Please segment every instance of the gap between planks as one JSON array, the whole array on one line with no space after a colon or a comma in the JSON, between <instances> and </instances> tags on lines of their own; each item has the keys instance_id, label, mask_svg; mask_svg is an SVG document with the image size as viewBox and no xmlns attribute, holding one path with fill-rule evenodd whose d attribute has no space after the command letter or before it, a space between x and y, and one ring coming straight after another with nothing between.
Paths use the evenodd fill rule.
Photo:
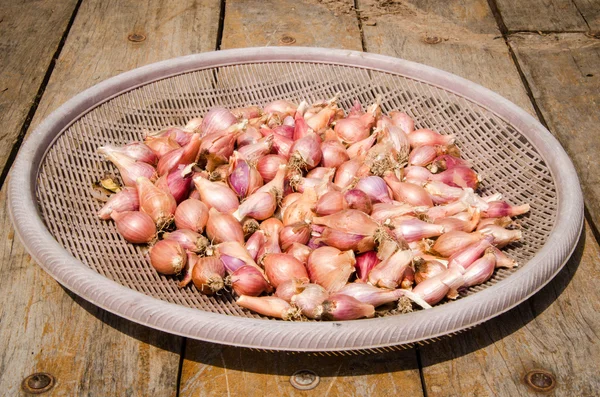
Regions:
<instances>
[{"instance_id":1,"label":"gap between planks","mask_svg":"<svg viewBox=\"0 0 600 397\"><path fill-rule=\"evenodd\" d=\"M63 48L72 26L81 4L83 0L78 0L74 8L71 16L58 44L57 48L49 64L43 79L28 112L6 161L0 177L0 189L3 187L9 172L14 161L21 146L42 98L56 64L56 62Z\"/></svg>"}]
</instances>

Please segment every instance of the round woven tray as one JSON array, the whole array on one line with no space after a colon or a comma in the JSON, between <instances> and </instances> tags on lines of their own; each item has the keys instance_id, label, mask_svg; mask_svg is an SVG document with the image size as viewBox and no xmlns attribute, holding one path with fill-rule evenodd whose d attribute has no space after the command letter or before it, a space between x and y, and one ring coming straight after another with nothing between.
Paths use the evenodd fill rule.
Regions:
<instances>
[{"instance_id":1,"label":"round woven tray","mask_svg":"<svg viewBox=\"0 0 600 397\"><path fill-rule=\"evenodd\" d=\"M13 168L9 189L10 214L17 232L32 257L61 284L99 307L144 325L183 336L232 345L278 350L323 351L370 349L407 344L439 337L471 327L514 307L541 288L561 269L573 250L583 225L583 200L574 167L559 144L544 127L523 110L489 90L451 74L433 68L395 58L350 51L309 48L262 48L224 51L187 56L153 64L116 76L79 94L50 115L23 145ZM193 286L179 290L176 278L158 275L145 260L143 247L128 244L117 234L113 223L99 220L95 214L102 205L91 193L91 185L107 172L116 174L115 168L94 151L100 146L141 140L143 129L158 130L170 125L181 125L194 116L201 116L214 106L238 107L250 104L263 105L276 99L318 101L341 93L340 106L348 109L356 98L366 106L380 96L384 113L399 108L413 117L417 126L456 135L460 149L482 178L482 194L500 192L512 204L530 203L532 211L518 219L523 228L523 241L509 246L507 252L521 264L516 270L498 270L489 282L463 292L459 299L427 310L345 322L287 322L265 318L238 307L229 292L210 298L199 294Z\"/></svg>"}]
</instances>

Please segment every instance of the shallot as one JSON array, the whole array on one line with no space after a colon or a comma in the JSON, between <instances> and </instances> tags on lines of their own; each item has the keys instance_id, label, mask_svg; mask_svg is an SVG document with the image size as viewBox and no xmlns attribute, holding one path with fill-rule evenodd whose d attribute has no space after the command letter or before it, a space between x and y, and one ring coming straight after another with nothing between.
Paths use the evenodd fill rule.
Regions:
<instances>
[{"instance_id":1,"label":"shallot","mask_svg":"<svg viewBox=\"0 0 600 397\"><path fill-rule=\"evenodd\" d=\"M418 307L426 309L445 299L458 299L459 291L488 281L497 268L516 268L517 262L507 254L512 244L528 234L514 217L525 217L531 209L529 203L510 204L498 193L480 193L480 178L470 161L461 158L455 136L431 129L400 110L382 114L381 97L365 110L357 100L347 113L339 107L337 95L330 99L297 104L281 98L262 107L246 104L234 109L214 107L202 117L192 116L184 126L167 126L155 132L144 131L145 140L121 146L105 145L96 150L118 168L120 180L114 182L113 195L97 210L99 219L114 220L118 233L129 243L150 245L149 265L174 281L181 288L193 288L203 295L234 294L238 305L260 315L282 319L347 320L373 317L377 311L388 310L394 301L402 312Z\"/></svg>"}]
</instances>

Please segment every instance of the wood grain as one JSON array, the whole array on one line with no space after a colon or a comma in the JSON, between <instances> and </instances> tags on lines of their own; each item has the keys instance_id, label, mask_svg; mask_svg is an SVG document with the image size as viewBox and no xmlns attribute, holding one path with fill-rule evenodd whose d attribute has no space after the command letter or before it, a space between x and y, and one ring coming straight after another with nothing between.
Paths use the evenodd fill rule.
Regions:
<instances>
[{"instance_id":1,"label":"wood grain","mask_svg":"<svg viewBox=\"0 0 600 397\"><path fill-rule=\"evenodd\" d=\"M102 310L64 289L35 263L15 236L12 227L5 227L0 233L1 264L0 293L2 297L11 297L0 306L0 339L2 343L0 366L0 388L4 395L18 395L22 378L34 372L48 372L57 378L57 384L48 395L56 396L73 395L175 395L177 372L181 339L125 320ZM0 195L0 220L6 225L10 224L6 205L5 188Z\"/></svg>"},{"instance_id":2,"label":"wood grain","mask_svg":"<svg viewBox=\"0 0 600 397\"><path fill-rule=\"evenodd\" d=\"M597 332L600 326L600 293L596 286L600 271L599 263L600 249L587 225L575 251L565 266L550 283L531 298L504 314L460 335L421 348L423 369L428 396L528 396L539 395L522 380L528 372L537 369L548 371L556 378L556 388L546 396L595 396L600 387L600 380L597 375L600 371L600 365L594 358L600 356L600 339Z\"/></svg>"},{"instance_id":3,"label":"wood grain","mask_svg":"<svg viewBox=\"0 0 600 397\"><path fill-rule=\"evenodd\" d=\"M182 338L170 335L133 323L101 310L66 291L29 258L20 242L13 237L12 229L7 227L0 231L2 252L0 292L5 299L0 307L0 338L2 345L0 376L0 390L7 395L18 395L22 378L34 372L47 371L57 377L57 384L47 396L90 395L114 396L139 395L174 396L177 392L177 379ZM220 5L212 1L184 1L174 2L158 0L143 2L124 0L100 1L83 1L34 119L32 128L54 109L82 90L111 76L145 64L178 56L215 49ZM5 196L2 192L0 218L8 225ZM144 34L147 40L136 43L127 40L130 33Z\"/></svg>"},{"instance_id":4,"label":"wood grain","mask_svg":"<svg viewBox=\"0 0 600 397\"><path fill-rule=\"evenodd\" d=\"M20 132L30 110L36 100L36 96L56 51L77 3L77 0L62 0L50 2L17 2L10 0L0 0L0 7L0 85L0 124L2 128L0 134L0 174L3 171L13 146L17 141Z\"/></svg>"},{"instance_id":5,"label":"wood grain","mask_svg":"<svg viewBox=\"0 0 600 397\"><path fill-rule=\"evenodd\" d=\"M216 48L219 12L219 3L208 0L197 1L189 0L173 2L168 0L154 0L147 2L139 2L132 0L113 0L105 1L94 0L84 2L61 55L57 62L46 93L32 122L32 127L36 126L45 116L64 102L83 90L108 78L137 67L174 57L215 50ZM144 35L145 39L139 42L134 42L127 39L132 34Z\"/></svg>"},{"instance_id":6,"label":"wood grain","mask_svg":"<svg viewBox=\"0 0 600 397\"><path fill-rule=\"evenodd\" d=\"M556 34L543 36L535 34L520 34L511 36L510 43L516 54L536 100L551 132L556 136L569 155L577 170L584 193L586 205L595 225L600 225L600 177L596 170L600 153L600 112L600 40L580 34Z\"/></svg>"},{"instance_id":7,"label":"wood grain","mask_svg":"<svg viewBox=\"0 0 600 397\"><path fill-rule=\"evenodd\" d=\"M226 7L223 36L221 49L247 47L288 45L303 46L312 46L358 50L362 50L356 15L352 8L353 4L352 0L332 1L321 1L311 0L307 1L277 0L266 3L259 0L227 0Z\"/></svg>"},{"instance_id":8,"label":"wood grain","mask_svg":"<svg viewBox=\"0 0 600 397\"><path fill-rule=\"evenodd\" d=\"M265 352L188 340L183 365L180 390L180 396L230 395L235 396L300 396L315 393L321 396L345 396L349 395L372 396L402 393L418 396L423 394L414 350L366 356L315 355L274 352ZM361 41L355 12L350 10L352 1L312 1L296 2L279 0L271 2L267 8L264 2L254 1L227 0L222 48L280 45L281 36L289 36L295 39L295 45L346 48L356 50L361 50ZM292 387L289 381L293 372L300 369L310 369L322 377L316 389L309 391L301 391ZM274 75L264 76L272 81Z\"/></svg>"},{"instance_id":9,"label":"wood grain","mask_svg":"<svg viewBox=\"0 0 600 397\"><path fill-rule=\"evenodd\" d=\"M378 0L360 0L358 4L363 24L363 29L367 51L393 56L425 64L453 73L482 85L498 93L533 114L533 110L508 51L506 44L502 38L486 0L458 0L447 2L412 0L385 7Z\"/></svg>"},{"instance_id":10,"label":"wood grain","mask_svg":"<svg viewBox=\"0 0 600 397\"><path fill-rule=\"evenodd\" d=\"M268 352L206 343L188 340L184 365L182 375L181 396L206 396L219 395L242 396L304 396L308 395L329 396L376 396L393 395L422 396L422 390L418 375L418 367L414 350L395 351L387 353L346 355L339 353L315 353ZM290 382L291 375L300 370L309 370L319 376L319 383L314 389L306 391L294 388Z\"/></svg>"},{"instance_id":11,"label":"wood grain","mask_svg":"<svg viewBox=\"0 0 600 397\"><path fill-rule=\"evenodd\" d=\"M510 0L496 0L498 8L506 26L509 31L585 31L590 29L594 30L600 28L600 6L597 0L532 0L528 1Z\"/></svg>"}]
</instances>

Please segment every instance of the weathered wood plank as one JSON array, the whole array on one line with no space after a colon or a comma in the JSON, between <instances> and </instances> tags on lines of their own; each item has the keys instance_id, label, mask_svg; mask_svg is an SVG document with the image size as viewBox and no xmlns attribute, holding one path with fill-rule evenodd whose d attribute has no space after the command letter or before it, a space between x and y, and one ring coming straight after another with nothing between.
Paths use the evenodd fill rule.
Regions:
<instances>
[{"instance_id":1,"label":"weathered wood plank","mask_svg":"<svg viewBox=\"0 0 600 397\"><path fill-rule=\"evenodd\" d=\"M3 0L0 3L0 72L0 124L2 128L0 135L0 173L2 173L9 156L30 110L35 101L38 91L77 3L77 0L64 0L49 2L34 2L28 3Z\"/></svg>"},{"instance_id":2,"label":"weathered wood plank","mask_svg":"<svg viewBox=\"0 0 600 397\"><path fill-rule=\"evenodd\" d=\"M4 302L0 307L0 339L2 343L0 366L0 388L6 395L18 395L22 378L33 372L46 371L55 375L59 381L50 395L104 395L108 396L145 395L174 396L177 392L177 377L182 339L135 324L108 313L67 292L29 258L20 242L13 238L13 232L7 227L0 234L2 253L0 289ZM177 56L215 49L220 5L216 2L187 0L174 3L166 0L153 0L142 3L128 0L99 1L91 0L83 2L32 123L32 128L58 106L82 90L115 74L149 63ZM8 225L5 196L2 192L0 218ZM141 42L127 41L130 33L144 34L147 39Z\"/></svg>"},{"instance_id":3,"label":"weathered wood plank","mask_svg":"<svg viewBox=\"0 0 600 397\"><path fill-rule=\"evenodd\" d=\"M598 29L599 17L598 12L599 6L598 2L594 0L533 0L525 2L517 0L496 0L497 6L508 30L513 31L585 31L591 29Z\"/></svg>"},{"instance_id":4,"label":"weathered wood plank","mask_svg":"<svg viewBox=\"0 0 600 397\"><path fill-rule=\"evenodd\" d=\"M525 374L538 368L549 372L556 378L556 388L548 395L561 396L595 396L600 387L600 380L597 375L600 371L597 358L600 354L600 340L598 336L600 325L600 294L596 285L600 272L599 261L600 249L587 225L575 251L566 265L550 283L528 300L506 313L458 336L429 345L422 348L422 360L428 396L522 396L537 395L534 390L524 382Z\"/></svg>"},{"instance_id":5,"label":"weathered wood plank","mask_svg":"<svg viewBox=\"0 0 600 397\"><path fill-rule=\"evenodd\" d=\"M274 352L269 353L188 340L183 365L180 390L180 396L229 395L236 396L297 396L312 393L341 396L351 395L372 396L402 393L418 396L423 394L414 350L379 355L359 356L319 356ZM254 1L228 0L226 4L222 48L283 45L280 40L285 36L295 39L294 45L345 48L361 51L361 39L355 12L351 9L353 1L309 1L295 2L284 0L271 1L267 7L264 2ZM308 368L321 377L318 387L311 391L296 390L289 381L293 371ZM271 81L274 76L267 76Z\"/></svg>"},{"instance_id":6,"label":"weathered wood plank","mask_svg":"<svg viewBox=\"0 0 600 397\"><path fill-rule=\"evenodd\" d=\"M181 339L122 319L98 308L64 289L32 260L14 234L12 227L6 227L0 233L0 254L2 258L0 265L0 293L4 301L0 308L0 339L2 344L0 366L0 389L6 395L18 395L22 379L34 372L47 372L56 377L57 383L49 395L57 396L72 395L175 395L178 363ZM10 225L4 188L0 194L0 218L4 225Z\"/></svg>"},{"instance_id":7,"label":"weathered wood plank","mask_svg":"<svg viewBox=\"0 0 600 397\"><path fill-rule=\"evenodd\" d=\"M563 34L542 36L535 34L520 34L511 36L510 43L515 52L541 111L551 131L559 140L571 158L577 170L584 193L586 205L596 226L600 225L600 177L596 171L596 167L600 153L600 71L600 40L588 37L582 34Z\"/></svg>"},{"instance_id":8,"label":"weathered wood plank","mask_svg":"<svg viewBox=\"0 0 600 397\"><path fill-rule=\"evenodd\" d=\"M219 14L219 3L209 0L195 1L189 0L174 2L166 0L154 0L142 3L131 0L121 0L99 1L84 1L61 56L57 62L49 85L32 123L33 128L49 113L70 98L83 90L108 78L136 67L171 58L196 53L215 50L216 46ZM144 37L143 41L132 41L127 38L134 34Z\"/></svg>"},{"instance_id":9,"label":"weathered wood plank","mask_svg":"<svg viewBox=\"0 0 600 397\"><path fill-rule=\"evenodd\" d=\"M486 0L459 0L448 2L442 2L414 0L398 3L382 3L377 0L360 0L358 4L363 24L363 29L367 51L393 56L429 65L458 75L482 85L500 94L534 115L534 111L519 78L517 70L514 65L491 12Z\"/></svg>"},{"instance_id":10,"label":"weathered wood plank","mask_svg":"<svg viewBox=\"0 0 600 397\"><path fill-rule=\"evenodd\" d=\"M208 396L217 395L240 396L303 396L310 394L322 396L377 396L394 395L419 396L423 395L418 375L418 367L413 349L408 350L374 354L342 355L338 353L309 354L305 353L269 352L197 342L188 341L182 376L181 396ZM290 382L292 375L298 370L310 370L319 377L319 382L313 390L305 391L294 388Z\"/></svg>"},{"instance_id":11,"label":"weathered wood plank","mask_svg":"<svg viewBox=\"0 0 600 397\"><path fill-rule=\"evenodd\" d=\"M224 28L221 48L226 49L244 47L285 45L308 46L362 50L359 31L355 12L352 8L353 4L352 0L332 1L321 1L311 0L303 1L281 0L271 1L267 3L259 0L234 0L226 2Z\"/></svg>"}]
</instances>

